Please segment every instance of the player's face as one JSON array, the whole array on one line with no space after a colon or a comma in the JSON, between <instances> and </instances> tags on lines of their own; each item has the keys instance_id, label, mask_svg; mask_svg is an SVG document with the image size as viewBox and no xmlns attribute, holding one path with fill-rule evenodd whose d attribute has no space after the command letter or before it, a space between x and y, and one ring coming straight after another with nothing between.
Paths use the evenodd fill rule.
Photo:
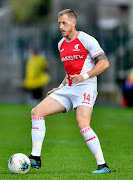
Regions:
<instances>
[{"instance_id":1,"label":"player's face","mask_svg":"<svg viewBox=\"0 0 133 180\"><path fill-rule=\"evenodd\" d=\"M67 14L65 14L63 15L58 17L58 22L60 27L60 31L61 31L63 37L65 37L69 38L69 36L72 32L75 26L75 22L74 19L70 19Z\"/></svg>"}]
</instances>

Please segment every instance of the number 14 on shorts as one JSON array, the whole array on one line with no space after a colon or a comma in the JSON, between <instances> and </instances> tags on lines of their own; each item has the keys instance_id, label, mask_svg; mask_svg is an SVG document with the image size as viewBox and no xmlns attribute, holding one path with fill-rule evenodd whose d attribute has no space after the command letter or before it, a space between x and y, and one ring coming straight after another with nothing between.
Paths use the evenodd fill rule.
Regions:
<instances>
[{"instance_id":1,"label":"number 14 on shorts","mask_svg":"<svg viewBox=\"0 0 133 180\"><path fill-rule=\"evenodd\" d=\"M85 103L90 104L90 94L84 93L83 96L84 99L83 99L82 103Z\"/></svg>"}]
</instances>

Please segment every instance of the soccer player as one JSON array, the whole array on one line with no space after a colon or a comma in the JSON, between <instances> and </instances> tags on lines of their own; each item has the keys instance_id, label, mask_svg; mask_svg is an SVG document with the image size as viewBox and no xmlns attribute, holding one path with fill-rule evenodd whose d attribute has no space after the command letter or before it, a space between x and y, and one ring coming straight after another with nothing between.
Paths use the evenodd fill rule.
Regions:
<instances>
[{"instance_id":1,"label":"soccer player","mask_svg":"<svg viewBox=\"0 0 133 180\"><path fill-rule=\"evenodd\" d=\"M58 13L58 20L59 26L63 37L58 44L58 48L60 53L61 61L63 62L66 72L66 76L58 88L54 88L47 93L47 97L34 108L33 108L31 113L32 123L32 151L29 157L31 162L31 167L39 169L41 166L41 150L46 130L45 126L45 122L44 118L49 115L62 112L67 112L73 109L75 110L77 123L81 133L83 136L90 150L94 156L96 160L98 166L97 170L96 170L91 173L107 173L111 172L105 161L100 144L98 137L90 126L91 117L93 108L97 95L97 76L103 72L109 67L109 63L107 58L103 50L95 38L81 31L77 31L75 27L77 19L77 16L73 10L69 9L66 9Z\"/></svg>"}]
</instances>

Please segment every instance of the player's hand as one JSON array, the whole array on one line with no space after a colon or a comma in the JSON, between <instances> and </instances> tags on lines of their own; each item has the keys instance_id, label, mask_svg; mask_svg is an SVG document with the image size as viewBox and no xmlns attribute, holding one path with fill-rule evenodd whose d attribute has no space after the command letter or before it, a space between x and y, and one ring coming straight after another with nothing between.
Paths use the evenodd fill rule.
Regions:
<instances>
[{"instance_id":1,"label":"player's hand","mask_svg":"<svg viewBox=\"0 0 133 180\"><path fill-rule=\"evenodd\" d=\"M51 93L60 89L61 88L53 88L52 90L48 91L49 92L45 95L47 96L51 94Z\"/></svg>"},{"instance_id":2,"label":"player's hand","mask_svg":"<svg viewBox=\"0 0 133 180\"><path fill-rule=\"evenodd\" d=\"M70 75L70 81L71 79L74 83L78 84L77 83L85 81L84 80L84 79L82 75L74 74L76 75Z\"/></svg>"}]
</instances>

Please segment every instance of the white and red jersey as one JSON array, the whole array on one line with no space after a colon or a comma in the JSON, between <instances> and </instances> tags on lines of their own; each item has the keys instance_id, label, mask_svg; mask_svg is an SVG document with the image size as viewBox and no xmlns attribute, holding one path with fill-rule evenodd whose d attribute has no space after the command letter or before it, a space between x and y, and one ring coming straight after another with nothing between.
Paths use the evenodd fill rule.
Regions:
<instances>
[{"instance_id":1,"label":"white and red jersey","mask_svg":"<svg viewBox=\"0 0 133 180\"><path fill-rule=\"evenodd\" d=\"M60 52L61 61L64 63L65 70L68 77L67 80L67 82L69 86L73 85L72 81L69 76L72 75L77 74L81 74L81 75L89 71L95 66L94 62L94 58L99 55L105 52L103 50L100 46L97 40L93 37L84 32L80 31L75 39L71 41L67 41L64 37L60 40L58 44L58 48ZM97 77L93 77L88 79L83 82L77 84L77 85L86 84L87 84L88 81L93 81L91 82L97 83Z\"/></svg>"}]
</instances>

